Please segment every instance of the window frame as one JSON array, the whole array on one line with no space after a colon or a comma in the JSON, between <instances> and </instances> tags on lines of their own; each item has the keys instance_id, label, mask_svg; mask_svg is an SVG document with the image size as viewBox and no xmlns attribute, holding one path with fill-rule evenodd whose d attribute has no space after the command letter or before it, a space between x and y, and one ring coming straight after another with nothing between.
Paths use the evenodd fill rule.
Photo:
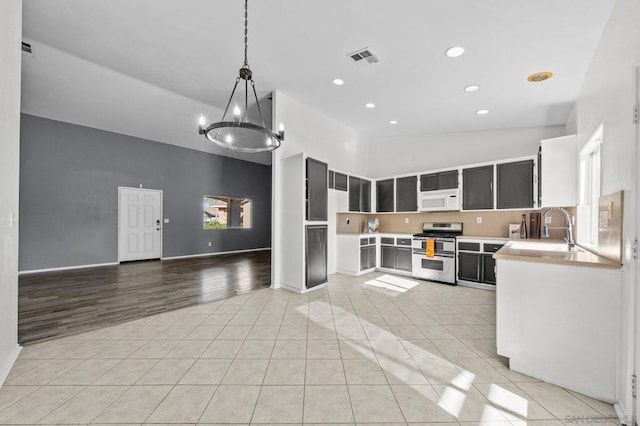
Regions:
<instances>
[{"instance_id":1,"label":"window frame","mask_svg":"<svg viewBox=\"0 0 640 426\"><path fill-rule=\"evenodd\" d=\"M214 195L209 195L205 194L203 197L203 223L202 221L203 230L217 230L236 229L234 230L243 229L251 229L253 226L253 200L245 197L238 197ZM206 220L207 214L205 210L207 199L212 199L223 200L226 204L225 211L226 209L224 224L220 224L223 226L209 226L211 222ZM232 201L240 201L242 205L248 203L248 218L246 219L249 223L248 226L229 226L229 217ZM219 221L214 223L220 223Z\"/></svg>"},{"instance_id":2,"label":"window frame","mask_svg":"<svg viewBox=\"0 0 640 426\"><path fill-rule=\"evenodd\" d=\"M601 124L596 130L585 145L581 150L579 156L579 180L578 231L578 242L583 245L596 250L598 244L598 229L599 199L601 195L602 171L602 155L603 133L603 125Z\"/></svg>"}]
</instances>

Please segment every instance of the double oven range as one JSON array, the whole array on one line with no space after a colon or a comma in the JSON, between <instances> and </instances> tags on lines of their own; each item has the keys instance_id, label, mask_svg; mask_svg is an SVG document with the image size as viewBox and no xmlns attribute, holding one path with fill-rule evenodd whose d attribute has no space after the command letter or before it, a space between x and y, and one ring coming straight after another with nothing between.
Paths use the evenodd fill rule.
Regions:
<instances>
[{"instance_id":1,"label":"double oven range","mask_svg":"<svg viewBox=\"0 0 640 426\"><path fill-rule=\"evenodd\" d=\"M412 242L412 264L413 276L417 278L441 282L456 285L456 237L462 235L462 223L457 222L449 223L441 223L425 222L422 227L422 233L414 234ZM428 240L433 240L433 256L427 256Z\"/></svg>"}]
</instances>

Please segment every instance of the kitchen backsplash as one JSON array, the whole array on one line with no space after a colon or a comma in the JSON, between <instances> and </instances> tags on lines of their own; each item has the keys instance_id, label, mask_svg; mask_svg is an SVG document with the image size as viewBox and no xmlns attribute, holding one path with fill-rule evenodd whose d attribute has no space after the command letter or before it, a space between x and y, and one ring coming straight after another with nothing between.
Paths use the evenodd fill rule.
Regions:
<instances>
[{"instance_id":1,"label":"kitchen backsplash","mask_svg":"<svg viewBox=\"0 0 640 426\"><path fill-rule=\"evenodd\" d=\"M379 233L390 233L413 234L421 231L422 222L463 222L463 235L468 236L499 237L508 237L509 224L521 224L522 214L526 214L527 220L527 227L529 227L529 213L536 210L523 210L521 211L491 211L459 212L448 212L398 213L389 214L381 213L364 214L360 213L337 213L337 233L358 233L362 232L364 220L376 218L379 220ZM553 211L549 215L552 219L551 227L564 227L564 216L559 212ZM550 238L563 238L566 234L565 229L550 229ZM575 216L575 208L567 208L572 217ZM482 218L482 223L477 223L477 217ZM350 223L346 223L348 218Z\"/></svg>"}]
</instances>

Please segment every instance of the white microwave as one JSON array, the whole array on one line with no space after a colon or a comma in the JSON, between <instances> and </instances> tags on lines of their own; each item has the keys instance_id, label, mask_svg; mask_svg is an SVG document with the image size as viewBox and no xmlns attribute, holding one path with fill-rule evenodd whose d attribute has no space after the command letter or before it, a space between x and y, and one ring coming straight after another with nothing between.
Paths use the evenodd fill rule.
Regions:
<instances>
[{"instance_id":1,"label":"white microwave","mask_svg":"<svg viewBox=\"0 0 640 426\"><path fill-rule=\"evenodd\" d=\"M459 189L446 189L448 190L425 191L419 192L418 207L418 211L453 211L460 210L460 198Z\"/></svg>"}]
</instances>

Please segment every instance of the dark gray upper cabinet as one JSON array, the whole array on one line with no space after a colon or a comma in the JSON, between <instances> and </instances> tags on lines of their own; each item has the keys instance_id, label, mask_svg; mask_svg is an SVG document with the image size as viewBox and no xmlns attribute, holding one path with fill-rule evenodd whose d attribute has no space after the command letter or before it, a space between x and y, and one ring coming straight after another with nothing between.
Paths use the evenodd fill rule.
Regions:
<instances>
[{"instance_id":1,"label":"dark gray upper cabinet","mask_svg":"<svg viewBox=\"0 0 640 426\"><path fill-rule=\"evenodd\" d=\"M360 212L371 212L371 181L351 176L349 176L349 211Z\"/></svg>"},{"instance_id":2,"label":"dark gray upper cabinet","mask_svg":"<svg viewBox=\"0 0 640 426\"><path fill-rule=\"evenodd\" d=\"M413 212L417 211L417 176L408 176L410 177L396 178L396 212Z\"/></svg>"},{"instance_id":3,"label":"dark gray upper cabinet","mask_svg":"<svg viewBox=\"0 0 640 426\"><path fill-rule=\"evenodd\" d=\"M360 194L361 192L360 199L360 212L371 212L371 181L367 180L361 179Z\"/></svg>"},{"instance_id":4,"label":"dark gray upper cabinet","mask_svg":"<svg viewBox=\"0 0 640 426\"><path fill-rule=\"evenodd\" d=\"M335 172L331 170L329 170L329 186L328 184L329 189L334 189L335 187Z\"/></svg>"},{"instance_id":5,"label":"dark gray upper cabinet","mask_svg":"<svg viewBox=\"0 0 640 426\"><path fill-rule=\"evenodd\" d=\"M306 287L308 289L321 284L327 282L327 229L327 225L306 225L305 263Z\"/></svg>"},{"instance_id":6,"label":"dark gray upper cabinet","mask_svg":"<svg viewBox=\"0 0 640 426\"><path fill-rule=\"evenodd\" d=\"M376 181L376 212L394 212L394 179L386 179L388 180Z\"/></svg>"},{"instance_id":7,"label":"dark gray upper cabinet","mask_svg":"<svg viewBox=\"0 0 640 426\"><path fill-rule=\"evenodd\" d=\"M485 166L463 169L463 210L493 209L493 183L494 165Z\"/></svg>"},{"instance_id":8,"label":"dark gray upper cabinet","mask_svg":"<svg viewBox=\"0 0 640 426\"><path fill-rule=\"evenodd\" d=\"M328 165L312 158L306 158L306 177L307 193L306 208L306 219L310 221L326 221L328 214L328 189L327 185L328 171Z\"/></svg>"},{"instance_id":9,"label":"dark gray upper cabinet","mask_svg":"<svg viewBox=\"0 0 640 426\"><path fill-rule=\"evenodd\" d=\"M439 189L453 189L458 188L458 170L453 170L449 171L443 172L438 173L438 177Z\"/></svg>"},{"instance_id":10,"label":"dark gray upper cabinet","mask_svg":"<svg viewBox=\"0 0 640 426\"><path fill-rule=\"evenodd\" d=\"M360 212L360 199L361 183L361 179L349 175L349 211Z\"/></svg>"},{"instance_id":11,"label":"dark gray upper cabinet","mask_svg":"<svg viewBox=\"0 0 640 426\"><path fill-rule=\"evenodd\" d=\"M521 161L506 163L501 163L497 165L497 209L524 208L533 208L534 204L533 193L534 161L532 160Z\"/></svg>"},{"instance_id":12,"label":"dark gray upper cabinet","mask_svg":"<svg viewBox=\"0 0 640 426\"><path fill-rule=\"evenodd\" d=\"M346 174L338 173L340 172L335 172L334 177L334 186L336 190L347 191L348 189L348 177Z\"/></svg>"},{"instance_id":13,"label":"dark gray upper cabinet","mask_svg":"<svg viewBox=\"0 0 640 426\"><path fill-rule=\"evenodd\" d=\"M430 174L420 175L420 191L430 191L439 189L438 173L434 173Z\"/></svg>"},{"instance_id":14,"label":"dark gray upper cabinet","mask_svg":"<svg viewBox=\"0 0 640 426\"><path fill-rule=\"evenodd\" d=\"M458 188L458 170L452 170L443 172L420 175L420 191L428 191Z\"/></svg>"}]
</instances>

